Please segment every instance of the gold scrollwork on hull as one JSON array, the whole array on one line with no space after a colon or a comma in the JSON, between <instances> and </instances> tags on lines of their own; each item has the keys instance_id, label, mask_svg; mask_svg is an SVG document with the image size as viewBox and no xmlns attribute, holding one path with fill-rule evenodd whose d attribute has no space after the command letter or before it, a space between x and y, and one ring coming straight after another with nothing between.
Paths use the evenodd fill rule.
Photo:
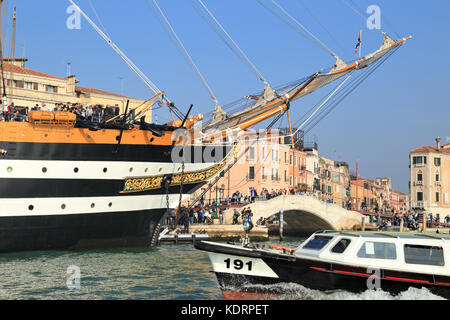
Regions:
<instances>
[{"instance_id":1,"label":"gold scrollwork on hull","mask_svg":"<svg viewBox=\"0 0 450 320\"><path fill-rule=\"evenodd\" d=\"M195 171L173 174L171 180L170 186L174 186L181 185L181 179L183 180L183 184L192 184L206 181L212 178L217 174L224 169L231 157L233 157L235 161L237 157L236 150L238 145L235 145L232 150L222 161L215 165L206 169ZM124 188L120 193L128 193L141 192L149 190L161 188L163 180L165 175L156 175L158 176L140 177L126 177L125 180Z\"/></svg>"}]
</instances>

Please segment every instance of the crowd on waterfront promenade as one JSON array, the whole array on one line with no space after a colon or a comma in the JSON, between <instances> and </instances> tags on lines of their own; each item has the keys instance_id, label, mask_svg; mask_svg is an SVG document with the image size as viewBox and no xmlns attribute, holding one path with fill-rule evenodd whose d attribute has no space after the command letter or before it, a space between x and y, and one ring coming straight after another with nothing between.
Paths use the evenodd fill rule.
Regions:
<instances>
[{"instance_id":1,"label":"crowd on waterfront promenade","mask_svg":"<svg viewBox=\"0 0 450 320\"><path fill-rule=\"evenodd\" d=\"M411 211L407 213L402 215L398 213L394 213L391 217L383 217L377 216L373 218L371 222L375 222L380 230L387 230L393 227L400 227L403 218L403 227L407 228L410 230L415 231L419 229L419 223L422 224L423 222L423 217L425 214L426 220L426 228L446 227L446 228L450 227L450 216L445 216L442 223L438 215L427 214L416 212L411 210Z\"/></svg>"},{"instance_id":2,"label":"crowd on waterfront promenade","mask_svg":"<svg viewBox=\"0 0 450 320\"><path fill-rule=\"evenodd\" d=\"M119 114L119 109L118 105L112 106L108 105L104 106L99 104L95 105L84 104L67 102L68 103L56 103L54 108L47 107L46 103L38 104L30 108L21 106L16 106L12 103L4 107L1 111L0 121L17 121L19 122L28 121L29 110L30 111L59 112L70 112L76 114L86 120L93 122L103 122Z\"/></svg>"}]
</instances>

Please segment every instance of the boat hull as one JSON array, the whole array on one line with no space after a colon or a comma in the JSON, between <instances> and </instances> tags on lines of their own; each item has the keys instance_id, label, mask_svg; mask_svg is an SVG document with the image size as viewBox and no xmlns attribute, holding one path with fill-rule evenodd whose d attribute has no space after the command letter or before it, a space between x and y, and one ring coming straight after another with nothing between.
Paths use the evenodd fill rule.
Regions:
<instances>
[{"instance_id":1,"label":"boat hull","mask_svg":"<svg viewBox=\"0 0 450 320\"><path fill-rule=\"evenodd\" d=\"M195 245L197 249L208 251L209 256L221 290L225 299L247 299L276 298L281 296L285 299L291 296L298 298L298 288L289 284L295 284L310 289L331 292L338 290L343 290L355 293L361 293L371 289L380 289L395 295L412 287L417 288L425 287L432 293L448 299L450 298L450 277L413 273L407 273L389 270L371 270L364 268L347 265L326 263L311 259L307 259L288 254L274 253L262 250L255 250L241 249L236 246L216 246L212 243L200 242Z\"/></svg>"},{"instance_id":2,"label":"boat hull","mask_svg":"<svg viewBox=\"0 0 450 320\"><path fill-rule=\"evenodd\" d=\"M108 130L92 131L85 129L49 126L35 126L25 123L2 122L0 126L0 184L0 252L12 252L34 250L76 250L98 248L137 247L155 245L161 223L168 208L178 207L180 199L185 199L223 169L225 158L233 148L220 144L207 150L205 146L187 146L183 152L185 165L171 154L175 147L168 132L163 138L154 137L148 131L136 130L124 131L121 145L116 138L120 135L120 130ZM206 161L201 155L213 153ZM170 182L166 189L166 176Z\"/></svg>"},{"instance_id":3,"label":"boat hull","mask_svg":"<svg viewBox=\"0 0 450 320\"><path fill-rule=\"evenodd\" d=\"M20 216L0 217L0 252L13 252L39 250L73 250L107 248L134 247L149 246L153 234L161 217L165 214L165 209L155 209L130 212L99 213L60 215Z\"/></svg>"}]
</instances>

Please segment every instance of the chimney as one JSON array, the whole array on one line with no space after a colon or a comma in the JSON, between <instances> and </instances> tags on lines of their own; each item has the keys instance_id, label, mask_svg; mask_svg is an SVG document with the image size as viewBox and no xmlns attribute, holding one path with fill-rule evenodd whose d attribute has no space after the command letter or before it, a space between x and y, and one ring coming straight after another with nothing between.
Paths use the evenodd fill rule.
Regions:
<instances>
[{"instance_id":1,"label":"chimney","mask_svg":"<svg viewBox=\"0 0 450 320\"><path fill-rule=\"evenodd\" d=\"M439 151L441 148L441 146L440 139L441 141L440 137L438 137L434 140L436 140L436 146Z\"/></svg>"}]
</instances>

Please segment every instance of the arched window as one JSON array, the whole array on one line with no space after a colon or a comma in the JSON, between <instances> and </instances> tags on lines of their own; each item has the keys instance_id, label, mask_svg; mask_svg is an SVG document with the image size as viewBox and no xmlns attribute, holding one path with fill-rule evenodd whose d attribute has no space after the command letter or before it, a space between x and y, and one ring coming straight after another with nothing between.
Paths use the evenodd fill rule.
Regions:
<instances>
[{"instance_id":1,"label":"arched window","mask_svg":"<svg viewBox=\"0 0 450 320\"><path fill-rule=\"evenodd\" d=\"M421 170L420 169L417 173L417 181L423 181L423 175Z\"/></svg>"}]
</instances>

